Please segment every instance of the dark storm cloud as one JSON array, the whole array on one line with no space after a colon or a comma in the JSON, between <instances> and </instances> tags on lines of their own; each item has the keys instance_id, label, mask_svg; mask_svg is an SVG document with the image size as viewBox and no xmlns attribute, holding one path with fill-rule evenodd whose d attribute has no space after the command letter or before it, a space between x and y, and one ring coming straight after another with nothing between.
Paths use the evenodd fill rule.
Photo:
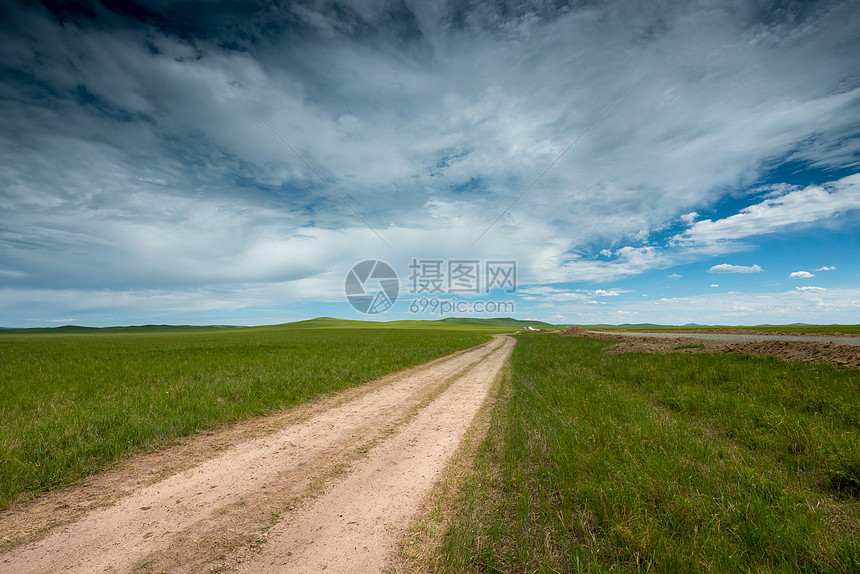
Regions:
<instances>
[{"instance_id":1,"label":"dark storm cloud","mask_svg":"<svg viewBox=\"0 0 860 574\"><path fill-rule=\"evenodd\" d=\"M285 39L307 41L330 40L333 31L341 38L358 42L407 46L421 42L423 36L416 17L405 3L395 1L383 3L378 10L361 10L347 3L307 1L303 2L201 1L166 2L162 1L140 2L108 0L101 2L45 2L46 6L58 21L113 29L145 26L155 33L191 42L209 42L224 49L248 52L259 52ZM148 44L155 54L158 50L157 44ZM325 21L323 29L314 24ZM313 14L312 20L303 16Z\"/></svg>"}]
</instances>

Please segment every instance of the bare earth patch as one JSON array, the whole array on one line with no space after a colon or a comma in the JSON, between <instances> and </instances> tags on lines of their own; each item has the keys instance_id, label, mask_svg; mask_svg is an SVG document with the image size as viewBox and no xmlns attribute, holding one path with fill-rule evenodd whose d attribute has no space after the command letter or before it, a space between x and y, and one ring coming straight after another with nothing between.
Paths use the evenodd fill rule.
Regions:
<instances>
[{"instance_id":1,"label":"bare earth patch","mask_svg":"<svg viewBox=\"0 0 860 574\"><path fill-rule=\"evenodd\" d=\"M615 335L609 332L596 332L573 328L559 334L563 336L568 336L619 340L619 342L607 348L606 352L615 354L629 352L660 353L672 352L691 353L737 353L764 356L773 356L788 361L823 361L838 365L860 368L860 346L840 344L826 341L818 342L783 340L770 340L735 342L728 342L681 336L669 332L660 337L638 337L627 335ZM740 329L712 329L702 331L722 334L750 336L751 331ZM768 336L781 335L778 333L761 333ZM727 331L737 331L732 334Z\"/></svg>"},{"instance_id":2,"label":"bare earth patch","mask_svg":"<svg viewBox=\"0 0 860 574\"><path fill-rule=\"evenodd\" d=\"M828 332L781 331L763 331L752 329L733 328L728 327L726 328L704 328L690 329L683 331L689 333L724 334L751 335L776 335L786 337L802 337L809 336L832 337L860 337L860 334L839 332L838 331Z\"/></svg>"},{"instance_id":3,"label":"bare earth patch","mask_svg":"<svg viewBox=\"0 0 860 574\"><path fill-rule=\"evenodd\" d=\"M860 369L860 347L830 343L817 343L786 341L763 341L759 342L738 343L726 345L725 352L731 352L756 355L774 356L784 360L795 360L810 361L817 360Z\"/></svg>"},{"instance_id":4,"label":"bare earth patch","mask_svg":"<svg viewBox=\"0 0 860 574\"><path fill-rule=\"evenodd\" d=\"M236 570L279 572L294 571L379 571L391 560L410 519L455 450L500 372L515 340L499 336L491 342L326 398L311 407L239 424L218 432L192 437L159 452L133 458L78 485L17 506L0 514L0 535L6 549L0 556L0 570L11 572L190 572Z\"/></svg>"}]
</instances>

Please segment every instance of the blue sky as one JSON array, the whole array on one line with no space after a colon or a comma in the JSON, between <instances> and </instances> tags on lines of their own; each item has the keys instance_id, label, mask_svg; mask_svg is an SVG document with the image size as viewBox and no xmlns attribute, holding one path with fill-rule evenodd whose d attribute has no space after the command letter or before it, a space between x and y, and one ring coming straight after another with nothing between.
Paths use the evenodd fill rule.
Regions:
<instances>
[{"instance_id":1,"label":"blue sky","mask_svg":"<svg viewBox=\"0 0 860 574\"><path fill-rule=\"evenodd\" d=\"M376 319L439 318L440 314L410 313L410 303L423 297L478 303L510 302L511 312L454 314L503 315L562 323L860 323L860 40L857 2L491 2L185 2L3 2L0 15L0 327L160 323L193 324L270 324L321 316ZM517 291L410 293L409 264L414 261L517 261ZM401 278L400 298L387 312L366 317L348 305L343 284L352 265L368 259L386 260Z\"/></svg>"}]
</instances>

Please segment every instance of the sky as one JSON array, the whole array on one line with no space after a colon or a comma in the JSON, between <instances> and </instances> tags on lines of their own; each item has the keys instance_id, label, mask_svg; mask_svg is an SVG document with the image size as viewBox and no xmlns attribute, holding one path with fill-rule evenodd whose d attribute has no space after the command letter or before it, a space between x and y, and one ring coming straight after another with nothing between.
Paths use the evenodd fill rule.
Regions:
<instances>
[{"instance_id":1,"label":"sky","mask_svg":"<svg viewBox=\"0 0 860 574\"><path fill-rule=\"evenodd\" d=\"M860 323L860 4L856 1L461 2L405 1L192 2L0 2L0 327L153 324L274 324L322 316L376 320L503 316L575 324L611 323L714 324ZM353 266L367 260L383 261L398 281L371 271L350 276ZM387 294L382 306L354 305L350 291Z\"/></svg>"}]
</instances>

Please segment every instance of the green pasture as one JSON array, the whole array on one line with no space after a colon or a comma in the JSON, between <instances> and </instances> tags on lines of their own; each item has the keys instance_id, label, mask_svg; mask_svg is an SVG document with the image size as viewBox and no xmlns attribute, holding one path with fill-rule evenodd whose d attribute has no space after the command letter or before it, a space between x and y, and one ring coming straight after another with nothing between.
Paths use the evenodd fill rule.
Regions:
<instances>
[{"instance_id":1,"label":"green pasture","mask_svg":"<svg viewBox=\"0 0 860 574\"><path fill-rule=\"evenodd\" d=\"M603 350L611 341L543 335L522 335L512 357L512 381L503 387L488 434L479 451L475 467L463 482L439 548L424 567L436 572L860 572L860 372L821 363L787 363L771 358L726 354L606 354Z\"/></svg>"},{"instance_id":2,"label":"green pasture","mask_svg":"<svg viewBox=\"0 0 860 574\"><path fill-rule=\"evenodd\" d=\"M0 509L7 507L23 493L37 494L71 482L129 454L170 442L175 438L229 422L290 407L314 399L321 394L353 385L484 342L490 338L469 329L407 329L389 328L311 329L261 328L151 332L52 334L0 335Z\"/></svg>"}]
</instances>

